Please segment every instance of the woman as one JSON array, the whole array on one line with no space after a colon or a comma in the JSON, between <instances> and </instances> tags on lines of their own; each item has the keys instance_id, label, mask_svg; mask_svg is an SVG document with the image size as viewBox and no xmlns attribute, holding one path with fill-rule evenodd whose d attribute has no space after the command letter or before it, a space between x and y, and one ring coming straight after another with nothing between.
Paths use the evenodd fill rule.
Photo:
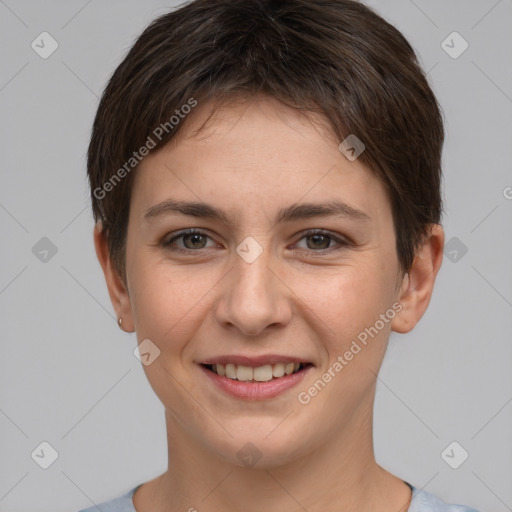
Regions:
<instances>
[{"instance_id":1,"label":"woman","mask_svg":"<svg viewBox=\"0 0 512 512\"><path fill-rule=\"evenodd\" d=\"M449 504L388 472L374 461L372 415L377 376L391 331L408 333L426 312L442 259L444 235L441 225L441 154L444 135L440 109L409 44L397 30L363 4L348 0L196 0L155 20L138 39L108 83L97 112L88 155L88 170L96 225L94 242L121 330L137 333L141 360L151 386L165 407L169 457L167 472L100 506L102 511L300 511L472 511L466 507Z\"/></svg>"}]
</instances>

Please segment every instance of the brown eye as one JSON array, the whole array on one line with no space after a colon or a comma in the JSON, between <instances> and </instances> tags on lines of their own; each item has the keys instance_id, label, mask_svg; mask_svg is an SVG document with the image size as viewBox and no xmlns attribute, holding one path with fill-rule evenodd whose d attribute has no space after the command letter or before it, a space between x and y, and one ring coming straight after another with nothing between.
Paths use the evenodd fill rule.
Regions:
<instances>
[{"instance_id":1,"label":"brown eye","mask_svg":"<svg viewBox=\"0 0 512 512\"><path fill-rule=\"evenodd\" d=\"M297 245L301 250L308 250L312 252L322 253L322 251L329 252L335 250L343 249L350 245L350 242L332 233L321 230L311 230L303 234ZM306 241L305 245L299 245L302 240Z\"/></svg>"},{"instance_id":2,"label":"brown eye","mask_svg":"<svg viewBox=\"0 0 512 512\"><path fill-rule=\"evenodd\" d=\"M206 241L206 237L200 234L193 233L191 234L182 235L184 246L188 249L193 249L204 248Z\"/></svg>"},{"instance_id":3,"label":"brown eye","mask_svg":"<svg viewBox=\"0 0 512 512\"><path fill-rule=\"evenodd\" d=\"M164 247L175 252L192 252L211 247L212 246L207 246L208 240L212 238L207 233L194 229L188 229L190 230L183 231L168 239L166 238L163 243Z\"/></svg>"},{"instance_id":4,"label":"brown eye","mask_svg":"<svg viewBox=\"0 0 512 512\"><path fill-rule=\"evenodd\" d=\"M311 242L311 246L307 248L316 249L327 249L329 246L332 239L330 236L321 234L313 234L315 235L310 235L307 237Z\"/></svg>"}]
</instances>

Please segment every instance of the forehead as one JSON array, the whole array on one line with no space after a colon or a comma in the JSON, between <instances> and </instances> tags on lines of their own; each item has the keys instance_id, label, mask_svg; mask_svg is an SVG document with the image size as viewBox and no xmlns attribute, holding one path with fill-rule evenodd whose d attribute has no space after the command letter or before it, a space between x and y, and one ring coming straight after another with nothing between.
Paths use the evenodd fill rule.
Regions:
<instances>
[{"instance_id":1,"label":"forehead","mask_svg":"<svg viewBox=\"0 0 512 512\"><path fill-rule=\"evenodd\" d=\"M257 97L247 101L236 101L224 104L211 115L212 103L199 104L184 124L179 135L163 148L145 157L137 169L132 197L137 206L146 206L165 200L169 194L188 200L215 202L236 215L242 215L257 206L272 215L277 206L305 201L310 202L340 200L370 214L389 206L383 186L359 160L350 161L338 150L339 142L323 116L311 113L303 114L266 97Z\"/></svg>"}]
</instances>

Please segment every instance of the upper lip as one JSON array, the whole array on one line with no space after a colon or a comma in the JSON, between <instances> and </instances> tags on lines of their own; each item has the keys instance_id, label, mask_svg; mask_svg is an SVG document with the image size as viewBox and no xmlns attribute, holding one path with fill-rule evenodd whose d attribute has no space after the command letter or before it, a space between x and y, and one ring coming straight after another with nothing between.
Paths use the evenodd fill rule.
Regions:
<instances>
[{"instance_id":1,"label":"upper lip","mask_svg":"<svg viewBox=\"0 0 512 512\"><path fill-rule=\"evenodd\" d=\"M266 365L270 365L280 363L310 363L305 359L292 356L273 354L267 354L265 355L256 356L230 355L224 355L213 357L200 362L205 365L222 364L224 365L229 364L241 365L253 367L258 367Z\"/></svg>"}]
</instances>

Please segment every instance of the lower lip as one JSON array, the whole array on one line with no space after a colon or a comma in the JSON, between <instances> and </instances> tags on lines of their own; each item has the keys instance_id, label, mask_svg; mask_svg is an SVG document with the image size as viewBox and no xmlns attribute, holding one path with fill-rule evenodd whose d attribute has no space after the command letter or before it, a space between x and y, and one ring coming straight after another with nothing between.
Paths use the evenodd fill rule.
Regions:
<instances>
[{"instance_id":1,"label":"lower lip","mask_svg":"<svg viewBox=\"0 0 512 512\"><path fill-rule=\"evenodd\" d=\"M295 373L264 382L250 381L239 381L223 377L201 365L199 366L202 370L220 389L234 397L252 400L258 400L272 398L277 396L287 390L300 383L308 372L313 366L306 367Z\"/></svg>"}]
</instances>

